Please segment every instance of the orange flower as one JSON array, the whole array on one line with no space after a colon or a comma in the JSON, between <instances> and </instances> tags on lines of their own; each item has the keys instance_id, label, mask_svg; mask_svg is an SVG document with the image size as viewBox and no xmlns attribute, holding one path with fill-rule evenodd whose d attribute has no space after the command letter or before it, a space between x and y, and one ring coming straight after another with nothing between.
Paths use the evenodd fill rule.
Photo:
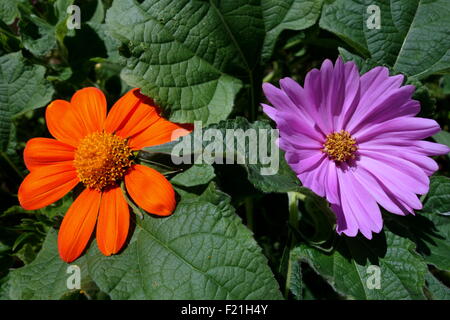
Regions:
<instances>
[{"instance_id":1,"label":"orange flower","mask_svg":"<svg viewBox=\"0 0 450 320\"><path fill-rule=\"evenodd\" d=\"M116 102L107 116L107 106L104 94L97 88L89 87L76 92L70 102L59 100L54 101L46 108L46 120L49 131L57 139L35 138L28 141L24 153L24 161L30 172L21 185L18 192L19 202L24 209L33 210L44 207L60 199L80 182L86 187L70 207L63 220L58 236L58 247L61 258L67 262L71 262L79 257L87 244L95 227L98 247L104 255L115 254L121 249L128 235L129 223L129 208L119 183L124 180L127 191L136 204L150 213L162 216L170 215L175 207L175 194L172 186L164 176L155 170L133 162L133 151L146 147L170 142L174 130L179 129L179 136L190 133L181 126L163 119L150 99L140 94L139 89L133 89Z\"/></svg>"}]
</instances>

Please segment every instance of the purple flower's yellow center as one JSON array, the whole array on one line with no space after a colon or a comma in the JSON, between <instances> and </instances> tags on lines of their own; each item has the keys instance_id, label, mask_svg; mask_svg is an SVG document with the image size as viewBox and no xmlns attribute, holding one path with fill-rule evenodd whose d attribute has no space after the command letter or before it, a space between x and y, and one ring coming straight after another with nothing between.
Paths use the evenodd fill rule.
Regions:
<instances>
[{"instance_id":1,"label":"purple flower's yellow center","mask_svg":"<svg viewBox=\"0 0 450 320\"><path fill-rule=\"evenodd\" d=\"M132 150L128 145L126 140L114 134L102 132L95 132L84 137L81 141L75 153L74 163L79 179L87 187L101 191L107 187L117 184L123 177L132 164Z\"/></svg>"},{"instance_id":2,"label":"purple flower's yellow center","mask_svg":"<svg viewBox=\"0 0 450 320\"><path fill-rule=\"evenodd\" d=\"M352 138L349 132L342 130L339 132L335 132L327 135L322 151L328 154L329 158L335 161L343 162L355 158L355 153L358 148L356 144L356 139Z\"/></svg>"}]
</instances>

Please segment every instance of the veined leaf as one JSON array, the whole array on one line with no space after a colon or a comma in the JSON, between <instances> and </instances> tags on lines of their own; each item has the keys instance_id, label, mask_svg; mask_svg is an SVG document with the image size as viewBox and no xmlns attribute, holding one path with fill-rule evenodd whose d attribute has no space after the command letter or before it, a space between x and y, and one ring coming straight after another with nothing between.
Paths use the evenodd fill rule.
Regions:
<instances>
[{"instance_id":1,"label":"veined leaf","mask_svg":"<svg viewBox=\"0 0 450 320\"><path fill-rule=\"evenodd\" d=\"M422 211L426 213L431 213L443 215L450 216L450 178L442 176L435 176L431 178L429 191L426 197Z\"/></svg>"},{"instance_id":2,"label":"veined leaf","mask_svg":"<svg viewBox=\"0 0 450 320\"><path fill-rule=\"evenodd\" d=\"M0 4L0 18L4 23L8 25L13 23L15 19L19 16L19 11L17 7L19 2L21 2L21 0L11 0L7 1L1 1Z\"/></svg>"},{"instance_id":3,"label":"veined leaf","mask_svg":"<svg viewBox=\"0 0 450 320\"><path fill-rule=\"evenodd\" d=\"M370 241L361 237L354 238L340 237L340 242L332 253L328 253L303 245L294 249L293 255L306 262L319 274L339 293L348 298L370 300L424 299L423 288L425 284L425 275L427 271L427 266L423 260L414 250L414 243L386 230Z\"/></svg>"},{"instance_id":4,"label":"veined leaf","mask_svg":"<svg viewBox=\"0 0 450 320\"><path fill-rule=\"evenodd\" d=\"M215 177L214 169L211 165L203 164L201 165L194 165L190 168L184 172L178 174L173 178L171 179L171 183L177 185L186 187L190 187L207 184Z\"/></svg>"},{"instance_id":5,"label":"veined leaf","mask_svg":"<svg viewBox=\"0 0 450 320\"><path fill-rule=\"evenodd\" d=\"M251 0L224 1L158 0L137 1L133 0L115 1L108 11L106 21L110 33L122 43L120 50L127 58L122 74L123 79L131 86L140 87L143 93L153 98L165 111L171 120L177 122L192 122L198 119L208 124L225 119L231 112L235 96L242 86L242 82L236 77L252 78L252 71L257 61L264 35L264 28L259 1Z\"/></svg>"},{"instance_id":6,"label":"veined leaf","mask_svg":"<svg viewBox=\"0 0 450 320\"><path fill-rule=\"evenodd\" d=\"M386 215L386 224L390 230L404 237L407 237L415 242L417 247L417 251L422 255L427 263L433 265L442 270L450 270L450 244L449 240L450 236L450 217L448 213L450 210L450 192L449 194L450 179L442 176L435 176L431 178L430 189L424 201L423 209L415 216L397 217L393 215Z\"/></svg>"},{"instance_id":7,"label":"veined leaf","mask_svg":"<svg viewBox=\"0 0 450 320\"><path fill-rule=\"evenodd\" d=\"M54 91L50 84L44 79L45 67L33 65L28 65L20 52L5 55L0 57L0 86L2 89L0 92L0 151L3 152L7 149L11 134L12 126L12 119L20 114L29 110L41 107L50 101Z\"/></svg>"},{"instance_id":8,"label":"veined leaf","mask_svg":"<svg viewBox=\"0 0 450 320\"><path fill-rule=\"evenodd\" d=\"M286 29L299 31L307 28L313 25L318 19L323 0L262 0L261 3L266 31L266 35L262 52L262 60L265 61L270 58L277 39L280 33Z\"/></svg>"},{"instance_id":9,"label":"veined leaf","mask_svg":"<svg viewBox=\"0 0 450 320\"><path fill-rule=\"evenodd\" d=\"M252 238L251 232L241 223L227 197L220 196L215 204L200 198L183 200L178 204L176 212L171 217L160 219L147 216L142 220L138 220L134 234L127 248L120 255L105 257L100 254L96 246L89 251L87 258L89 273L101 290L107 293L114 299L281 299L277 284L260 249Z\"/></svg>"},{"instance_id":10,"label":"veined leaf","mask_svg":"<svg viewBox=\"0 0 450 320\"><path fill-rule=\"evenodd\" d=\"M69 265L79 265L81 273L81 290L85 291L94 286L113 299L282 299L277 283L267 264L267 260L254 240L251 233L241 222L240 218L236 215L227 195L209 187L205 194L181 200L172 216L165 218L156 218L148 215L142 220L138 220L129 244L117 255L106 257L100 253L94 240L86 254ZM59 256L56 243L56 232L51 230L36 260L27 266L11 271L2 292L3 298L16 299L59 299L77 291L67 289L67 281L70 275L67 270L69 264L64 263Z\"/></svg>"},{"instance_id":11,"label":"veined leaf","mask_svg":"<svg viewBox=\"0 0 450 320\"><path fill-rule=\"evenodd\" d=\"M431 295L431 299L434 300L450 300L450 289L446 286L440 281L430 272L428 272L425 277L427 284L427 288L429 291Z\"/></svg>"},{"instance_id":12,"label":"veined leaf","mask_svg":"<svg viewBox=\"0 0 450 320\"><path fill-rule=\"evenodd\" d=\"M51 229L47 236L42 249L34 261L28 265L10 272L8 281L6 284L7 291L2 293L7 296L3 298L16 300L29 299L37 300L44 299L59 299L65 294L71 291L67 286L67 279L71 274L67 272L69 265L60 259L57 247L57 234L55 230ZM81 268L84 262L84 258L80 258L75 264ZM86 276L86 270L81 270L81 277Z\"/></svg>"},{"instance_id":13,"label":"veined leaf","mask_svg":"<svg viewBox=\"0 0 450 320\"><path fill-rule=\"evenodd\" d=\"M264 192L285 192L298 190L300 183L294 172L290 169L284 158L283 154L275 143L276 137L272 136L272 129L267 121L257 121L251 124L245 118L239 117L235 119L223 121L217 124L213 124L182 138L178 141L143 149L139 156L144 159L154 153L163 153L178 156L178 152L174 152L177 148L180 156L184 156L195 155L194 163L203 163L207 160L203 157L206 151L212 156L211 163L219 163L216 159L220 159L221 163L235 163L243 165L247 171L249 179L255 187ZM213 134L206 139L203 133L208 131ZM187 148L178 148L184 146Z\"/></svg>"},{"instance_id":14,"label":"veined leaf","mask_svg":"<svg viewBox=\"0 0 450 320\"><path fill-rule=\"evenodd\" d=\"M447 0L426 1L412 0L379 0L375 1L369 0L337 0L324 5L320 21L320 26L325 29L336 34L352 46L364 56L371 58L379 64L385 64L391 66L395 72L399 72L420 79L434 73L450 71L450 39L448 32L450 25L450 7ZM369 5L377 5L380 10L380 27L368 29L368 25L372 20L372 12L367 12Z\"/></svg>"}]
</instances>

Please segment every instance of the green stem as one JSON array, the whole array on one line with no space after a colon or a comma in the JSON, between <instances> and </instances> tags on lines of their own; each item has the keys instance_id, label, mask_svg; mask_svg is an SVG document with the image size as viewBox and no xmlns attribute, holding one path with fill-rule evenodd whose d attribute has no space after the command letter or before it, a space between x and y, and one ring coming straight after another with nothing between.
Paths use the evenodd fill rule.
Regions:
<instances>
[{"instance_id":1,"label":"green stem","mask_svg":"<svg viewBox=\"0 0 450 320\"><path fill-rule=\"evenodd\" d=\"M256 113L255 96L254 79L253 72L249 70L250 91L250 97L251 103L250 108L250 112L249 119L250 117L250 122L252 122L256 120Z\"/></svg>"},{"instance_id":2,"label":"green stem","mask_svg":"<svg viewBox=\"0 0 450 320\"><path fill-rule=\"evenodd\" d=\"M287 299L290 289L290 285L292 272L292 262L291 251L293 247L294 243L294 237L291 230L293 228L297 229L299 220L298 203L299 199L303 199L304 195L296 192L288 192L289 216L288 221L290 228L288 228L288 244L287 246L289 251L288 258L288 266L286 274L285 290L284 294Z\"/></svg>"},{"instance_id":3,"label":"green stem","mask_svg":"<svg viewBox=\"0 0 450 320\"><path fill-rule=\"evenodd\" d=\"M0 154L7 163L17 174L20 178L23 178L23 174L22 173L17 167L11 160L7 154L2 151L0 151Z\"/></svg>"}]
</instances>

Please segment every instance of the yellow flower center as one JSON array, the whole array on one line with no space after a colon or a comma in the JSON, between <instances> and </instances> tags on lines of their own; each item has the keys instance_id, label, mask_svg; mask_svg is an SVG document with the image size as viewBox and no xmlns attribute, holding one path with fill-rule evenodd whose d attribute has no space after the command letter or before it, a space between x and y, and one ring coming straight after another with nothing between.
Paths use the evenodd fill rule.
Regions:
<instances>
[{"instance_id":1,"label":"yellow flower center","mask_svg":"<svg viewBox=\"0 0 450 320\"><path fill-rule=\"evenodd\" d=\"M329 158L333 160L342 162L351 159L355 159L355 153L358 148L356 144L356 140L352 138L349 132L342 130L339 132L335 132L327 135L322 151L328 154Z\"/></svg>"},{"instance_id":2,"label":"yellow flower center","mask_svg":"<svg viewBox=\"0 0 450 320\"><path fill-rule=\"evenodd\" d=\"M117 184L123 177L128 169L132 164L132 150L128 145L126 140L120 137L110 133L100 132L95 132L82 139L75 154L74 160L74 164L79 178L84 184L87 187L101 191L107 187Z\"/></svg>"}]
</instances>

